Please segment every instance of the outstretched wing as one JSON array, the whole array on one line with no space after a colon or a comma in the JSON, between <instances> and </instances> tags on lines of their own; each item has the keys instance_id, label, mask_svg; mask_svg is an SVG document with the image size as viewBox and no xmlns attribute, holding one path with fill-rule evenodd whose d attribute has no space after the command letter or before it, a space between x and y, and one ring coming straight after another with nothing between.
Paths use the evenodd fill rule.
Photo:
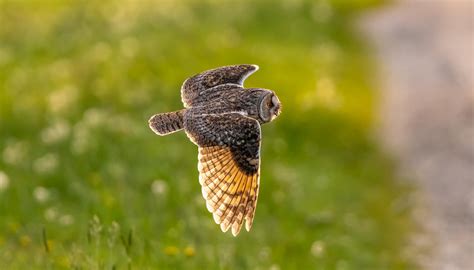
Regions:
<instances>
[{"instance_id":1,"label":"outstretched wing","mask_svg":"<svg viewBox=\"0 0 474 270\"><path fill-rule=\"evenodd\" d=\"M199 146L198 164L199 174L199 181L202 187L202 192L206 202L207 209L211 212L216 223L220 226L225 233L230 227L234 236L239 233L245 219L247 232L251 228L254 216L258 196L260 164L260 126L257 121L237 113L227 113L229 114L209 115L192 117L185 122L185 129L190 139Z\"/></svg>"},{"instance_id":2,"label":"outstretched wing","mask_svg":"<svg viewBox=\"0 0 474 270\"><path fill-rule=\"evenodd\" d=\"M244 64L242 65L234 65L221 67L203 72L187 79L183 84L181 88L181 93L182 101L185 107L193 106L193 100L200 95L201 92L219 85L226 84L233 84L239 87L242 87L244 81L249 75L258 70L258 65L253 65Z\"/></svg>"}]
</instances>

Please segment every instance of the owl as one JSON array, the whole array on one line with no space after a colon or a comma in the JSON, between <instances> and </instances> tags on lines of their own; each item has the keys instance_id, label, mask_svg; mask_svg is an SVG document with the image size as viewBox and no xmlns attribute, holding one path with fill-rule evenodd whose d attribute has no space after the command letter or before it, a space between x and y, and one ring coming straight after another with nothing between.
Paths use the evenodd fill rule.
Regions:
<instances>
[{"instance_id":1,"label":"owl","mask_svg":"<svg viewBox=\"0 0 474 270\"><path fill-rule=\"evenodd\" d=\"M221 67L203 72L185 80L181 88L181 96L184 108L178 111L156 114L149 119L149 126L157 134L163 136L179 131L184 130L190 140L198 146L198 161L199 181L207 208L223 232L227 232L231 228L232 233L235 237L240 231L245 220L245 229L249 231L252 225L256 207L260 182L260 165L261 125L272 121L281 113L281 105L279 99L273 91L260 88L243 88L243 82L248 76L258 70L258 66L245 64Z\"/></svg>"}]
</instances>

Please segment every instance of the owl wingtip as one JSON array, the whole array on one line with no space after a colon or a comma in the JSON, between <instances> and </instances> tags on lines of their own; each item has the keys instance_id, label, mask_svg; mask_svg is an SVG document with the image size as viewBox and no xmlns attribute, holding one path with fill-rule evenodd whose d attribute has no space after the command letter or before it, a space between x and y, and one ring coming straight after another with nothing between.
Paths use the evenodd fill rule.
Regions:
<instances>
[{"instance_id":1,"label":"owl wingtip","mask_svg":"<svg viewBox=\"0 0 474 270\"><path fill-rule=\"evenodd\" d=\"M211 213L213 213L215 210L214 206L209 202L206 202L206 206L207 210Z\"/></svg>"},{"instance_id":2,"label":"owl wingtip","mask_svg":"<svg viewBox=\"0 0 474 270\"><path fill-rule=\"evenodd\" d=\"M199 176L199 182L202 186L204 184L205 180L205 179L204 175L200 173Z\"/></svg>"},{"instance_id":3,"label":"owl wingtip","mask_svg":"<svg viewBox=\"0 0 474 270\"><path fill-rule=\"evenodd\" d=\"M247 232L250 232L250 230L252 226L252 221L247 218L246 221L245 226L245 230L246 228Z\"/></svg>"},{"instance_id":4,"label":"owl wingtip","mask_svg":"<svg viewBox=\"0 0 474 270\"><path fill-rule=\"evenodd\" d=\"M201 189L202 197L203 195L204 199L207 199L208 195L209 192L207 190L205 186L204 185Z\"/></svg>"},{"instance_id":5,"label":"owl wingtip","mask_svg":"<svg viewBox=\"0 0 474 270\"><path fill-rule=\"evenodd\" d=\"M213 218L216 224L220 224L221 223L221 219L219 215L215 213L213 213Z\"/></svg>"},{"instance_id":6,"label":"owl wingtip","mask_svg":"<svg viewBox=\"0 0 474 270\"><path fill-rule=\"evenodd\" d=\"M235 237L237 237L239 233L240 232L236 230L235 231L233 227L232 230L232 235Z\"/></svg>"},{"instance_id":7,"label":"owl wingtip","mask_svg":"<svg viewBox=\"0 0 474 270\"><path fill-rule=\"evenodd\" d=\"M202 163L203 162L198 162L198 163L197 167L199 172L201 173L202 172L204 167Z\"/></svg>"},{"instance_id":8,"label":"owl wingtip","mask_svg":"<svg viewBox=\"0 0 474 270\"><path fill-rule=\"evenodd\" d=\"M235 222L232 226L232 233L234 237L235 237L240 233L242 225L241 223Z\"/></svg>"},{"instance_id":9,"label":"owl wingtip","mask_svg":"<svg viewBox=\"0 0 474 270\"><path fill-rule=\"evenodd\" d=\"M223 221L220 225L220 227L222 231L223 233L224 231L224 233L228 231L229 227L230 226L226 226L226 225Z\"/></svg>"}]
</instances>

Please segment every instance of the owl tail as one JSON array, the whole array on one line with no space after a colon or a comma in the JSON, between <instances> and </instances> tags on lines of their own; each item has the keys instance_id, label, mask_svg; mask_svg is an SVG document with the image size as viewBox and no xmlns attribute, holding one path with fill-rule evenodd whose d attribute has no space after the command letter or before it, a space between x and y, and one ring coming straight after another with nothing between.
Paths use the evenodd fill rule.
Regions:
<instances>
[{"instance_id":1,"label":"owl tail","mask_svg":"<svg viewBox=\"0 0 474 270\"><path fill-rule=\"evenodd\" d=\"M183 129L183 117L185 109L177 111L157 114L153 116L149 119L149 125L152 130L157 134L161 136L167 135L178 131Z\"/></svg>"}]
</instances>

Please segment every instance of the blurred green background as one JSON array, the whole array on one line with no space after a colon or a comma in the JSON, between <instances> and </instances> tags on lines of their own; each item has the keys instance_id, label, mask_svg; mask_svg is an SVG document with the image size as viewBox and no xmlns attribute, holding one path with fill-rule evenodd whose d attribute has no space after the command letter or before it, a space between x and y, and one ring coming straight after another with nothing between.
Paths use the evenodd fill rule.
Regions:
<instances>
[{"instance_id":1,"label":"blurred green background","mask_svg":"<svg viewBox=\"0 0 474 270\"><path fill-rule=\"evenodd\" d=\"M376 74L370 51L353 26L356 14L382 3L377 0L287 1L150 1L33 1L1 0L0 5L0 265L2 269L344 269L406 269L414 266L404 249L413 226L407 201L411 189L395 180L390 160L380 151L373 134L375 97L373 80ZM262 87L275 90L283 104L283 112L277 120L263 127L261 187L254 225L250 233L243 232L236 238L221 232L206 209L198 181L197 149L182 132L159 138L148 128L147 120L153 114L182 108L179 89L185 78L210 68L237 63L259 64L260 70L246 81L246 87Z\"/></svg>"}]
</instances>

